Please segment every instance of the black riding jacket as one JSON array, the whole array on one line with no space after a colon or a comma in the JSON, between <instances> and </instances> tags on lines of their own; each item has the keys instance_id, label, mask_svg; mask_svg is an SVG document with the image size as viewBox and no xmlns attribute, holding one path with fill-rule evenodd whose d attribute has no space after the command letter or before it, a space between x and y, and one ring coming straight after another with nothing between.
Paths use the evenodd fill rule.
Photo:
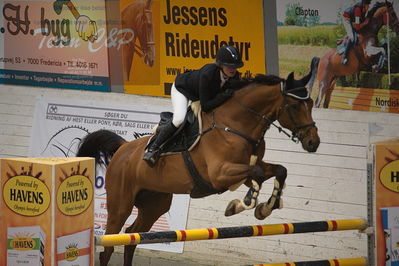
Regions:
<instances>
[{"instance_id":1,"label":"black riding jacket","mask_svg":"<svg viewBox=\"0 0 399 266\"><path fill-rule=\"evenodd\" d=\"M238 71L235 76L226 81L224 85L220 87L221 84L220 69L214 62L210 64L207 64L200 69L186 72L177 76L175 82L176 89L190 100L195 101L200 100L201 107L204 112L208 112L225 102L232 95L224 92L229 86L229 80L239 79L240 75Z\"/></svg>"}]
</instances>

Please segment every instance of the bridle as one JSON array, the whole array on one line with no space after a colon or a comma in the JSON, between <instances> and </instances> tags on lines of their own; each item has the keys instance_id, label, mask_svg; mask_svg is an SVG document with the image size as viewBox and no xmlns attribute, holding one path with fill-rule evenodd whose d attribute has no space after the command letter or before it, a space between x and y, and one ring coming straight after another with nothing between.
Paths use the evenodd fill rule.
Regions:
<instances>
[{"instance_id":1,"label":"bridle","mask_svg":"<svg viewBox=\"0 0 399 266\"><path fill-rule=\"evenodd\" d=\"M155 45L155 43L150 37L151 31L148 29L146 29L146 41L144 49L140 40L140 45L139 45L135 43L133 49L135 53L137 53L142 59L147 53L147 51L151 49L151 47ZM151 23L152 11L150 8L145 8L144 11L145 18L147 22L147 28L151 27Z\"/></svg>"},{"instance_id":2,"label":"bridle","mask_svg":"<svg viewBox=\"0 0 399 266\"><path fill-rule=\"evenodd\" d=\"M296 109L295 107L301 104L306 104L306 100L307 101L311 100L309 93L305 96L302 97L292 93L293 92L305 89L306 91L306 88L301 87L293 89L288 92L285 87L285 83L281 87L281 92L284 98L284 103L277 111L276 119L273 120L266 116L261 114L249 107L243 104L236 99L234 99L238 104L246 110L252 113L266 122L267 126L263 131L262 138L266 131L271 125L277 128L279 132L284 134L290 138L293 142L298 143L301 139L298 133L299 130L304 128L311 127L315 127L315 122L310 123L306 124L300 124L302 125L297 124L291 111L292 109ZM294 126L293 130L291 130L291 134L281 127L277 125L274 121L279 119L280 115L286 111L290 119ZM300 100L299 102L291 104L287 103L287 97L291 97Z\"/></svg>"},{"instance_id":3,"label":"bridle","mask_svg":"<svg viewBox=\"0 0 399 266\"><path fill-rule=\"evenodd\" d=\"M287 92L284 86L284 89L282 89L282 93L284 97L284 104L278 109L277 114L276 120L278 120L281 114L285 111L287 111L290 119L294 126L295 127L291 130L292 134L293 135L290 135L284 131L281 127L276 126L278 129L289 137L295 142L298 143L301 139L299 135L298 134L299 130L304 128L311 127L315 127L315 122L313 122L306 124L297 124L291 111L293 109L294 109L301 104L303 104L307 105L307 101L311 100L310 97L309 92L306 96L300 97L292 93L296 91L305 89L307 92L306 88L302 87L296 88L289 91L291 92ZM287 101L288 96L289 97L301 100L300 101L290 104Z\"/></svg>"},{"instance_id":4,"label":"bridle","mask_svg":"<svg viewBox=\"0 0 399 266\"><path fill-rule=\"evenodd\" d=\"M224 127L216 125L215 118L215 112L212 112L212 125L207 129L199 133L199 135L203 135L208 132L214 129L221 129L228 132L232 133L241 137L248 141L253 147L253 154L255 154L258 147L261 142L264 138L265 133L270 127L272 125L278 129L279 133L282 133L289 137L293 142L298 143L301 139L297 132L301 129L309 127L315 127L315 122L299 125L296 123L293 115L291 111L296 106L302 103L306 104L305 100L306 101L310 100L310 96L309 94L305 97L301 97L291 93L298 89L289 90L291 92L286 92L285 85L281 87L281 92L284 98L284 103L277 111L276 119L273 120L267 116L261 114L255 110L243 104L233 97L233 99L237 104L249 112L262 119L261 121L265 122L265 126L262 130L262 134L258 140L229 127ZM288 115L291 121L294 125L294 129L291 130L291 134L281 127L277 125L274 121L279 119L280 115L285 111L288 112ZM301 100L298 103L290 104L287 101L287 97L291 97ZM302 87L297 90L304 88Z\"/></svg>"}]
</instances>

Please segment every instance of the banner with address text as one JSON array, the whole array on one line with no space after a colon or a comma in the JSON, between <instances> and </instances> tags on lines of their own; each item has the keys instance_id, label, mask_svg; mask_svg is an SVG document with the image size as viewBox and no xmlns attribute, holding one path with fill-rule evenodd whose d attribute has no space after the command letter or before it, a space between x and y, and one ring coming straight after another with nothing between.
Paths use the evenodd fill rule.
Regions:
<instances>
[{"instance_id":1,"label":"banner with address text","mask_svg":"<svg viewBox=\"0 0 399 266\"><path fill-rule=\"evenodd\" d=\"M54 87L103 91L109 91L108 47L110 43L106 30L105 0L79 1L74 0L66 1L57 0L47 1L25 1L15 0L13 1L0 1L2 19L0 19L0 41L2 45L0 52L0 83L46 87Z\"/></svg>"}]
</instances>

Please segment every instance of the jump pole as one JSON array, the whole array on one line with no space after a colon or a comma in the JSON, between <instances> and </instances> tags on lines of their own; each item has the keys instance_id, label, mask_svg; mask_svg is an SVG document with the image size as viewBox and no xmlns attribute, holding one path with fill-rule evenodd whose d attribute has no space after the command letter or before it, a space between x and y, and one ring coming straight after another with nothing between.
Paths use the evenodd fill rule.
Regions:
<instances>
[{"instance_id":1,"label":"jump pole","mask_svg":"<svg viewBox=\"0 0 399 266\"><path fill-rule=\"evenodd\" d=\"M367 228L367 222L362 219L350 219L346 220L335 220L319 221L295 223L244 226L213 228L196 229L169 231L136 233L128 234L111 234L99 236L95 236L95 245L100 246L107 246L130 245L155 243L174 242L202 240L220 239L246 237L274 235L303 233L332 231L355 230L363 230Z\"/></svg>"},{"instance_id":2,"label":"jump pole","mask_svg":"<svg viewBox=\"0 0 399 266\"><path fill-rule=\"evenodd\" d=\"M366 266L367 262L366 258L341 258L343 259L339 259L321 260L315 261L293 262L281 263L267 264L256 264L253 266Z\"/></svg>"}]
</instances>

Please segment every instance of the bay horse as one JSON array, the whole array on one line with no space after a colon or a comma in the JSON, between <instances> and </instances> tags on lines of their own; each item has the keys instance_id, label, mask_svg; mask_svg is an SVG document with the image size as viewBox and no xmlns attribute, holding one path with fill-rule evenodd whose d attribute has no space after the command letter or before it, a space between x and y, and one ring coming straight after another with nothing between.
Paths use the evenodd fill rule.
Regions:
<instances>
[{"instance_id":1,"label":"bay horse","mask_svg":"<svg viewBox=\"0 0 399 266\"><path fill-rule=\"evenodd\" d=\"M230 187L243 182L250 187L245 200L234 200L228 205L225 215L232 215L247 209L255 208L255 218L264 219L274 209L282 208L281 197L288 170L282 165L267 163L262 160L265 152L265 144L264 135L270 126L275 126L302 144L303 149L309 152L315 152L320 144L320 140L312 114L313 103L305 86L310 79L311 73L299 80L295 80L292 72L286 80L273 75L259 75L252 79L240 81L232 97L223 104L209 113L201 112L202 124L201 138L189 152L197 170L203 181L211 186L211 192L196 193L196 198L202 197L219 192L224 192ZM144 151L149 140L149 136L128 142L118 135L108 130L100 130L87 135L81 142L77 155L94 157L97 163L102 163L106 165L107 223L105 234L118 234L135 205L139 212L133 224L126 229L126 233L149 231L160 216L169 210L173 194L192 194L196 185L181 153L176 153L160 157L156 165L151 169L143 159ZM273 194L268 201L257 204L257 199L262 183L275 175ZM124 265L131 265L136 245L125 246L124 257ZM100 256L101 265L107 265L114 248L106 246ZM281 126L275 125L276 120ZM290 130L291 134L285 130Z\"/></svg>"},{"instance_id":2,"label":"bay horse","mask_svg":"<svg viewBox=\"0 0 399 266\"><path fill-rule=\"evenodd\" d=\"M328 108L337 77L350 75L359 73L361 71L377 71L382 67L386 57L386 53L384 47L378 47L378 33L383 25L386 25L389 21L389 27L399 34L399 22L392 3L386 1L384 2L377 2L368 13L369 23L360 30L358 34L358 44L351 48L348 52L348 63L345 65L341 63L341 55L337 53L337 48L329 50L325 55L320 58L315 56L312 60L312 64L314 71L308 86L310 93L312 92L313 84L317 74L318 86L319 90L318 95L315 101L315 106L320 107L324 97L323 107ZM377 60L377 64L373 65Z\"/></svg>"},{"instance_id":3,"label":"bay horse","mask_svg":"<svg viewBox=\"0 0 399 266\"><path fill-rule=\"evenodd\" d=\"M144 59L145 64L151 67L155 61L155 50L154 33L152 19L152 12L151 8L152 0L136 0L125 7L121 13L122 27L124 31L123 38L124 42L122 45L124 80L128 81L132 65L133 59L135 53ZM138 38L140 45L135 44Z\"/></svg>"}]
</instances>

